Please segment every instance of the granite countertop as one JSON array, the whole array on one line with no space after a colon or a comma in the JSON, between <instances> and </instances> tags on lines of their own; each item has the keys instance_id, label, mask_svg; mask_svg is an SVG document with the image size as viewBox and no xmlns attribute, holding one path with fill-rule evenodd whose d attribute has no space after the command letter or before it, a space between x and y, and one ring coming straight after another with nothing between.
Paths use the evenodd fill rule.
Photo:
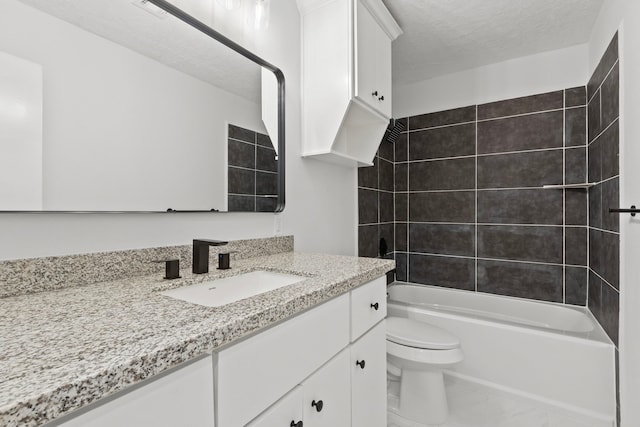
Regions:
<instances>
[{"instance_id":1,"label":"granite countertop","mask_svg":"<svg viewBox=\"0 0 640 427\"><path fill-rule=\"evenodd\" d=\"M382 275L394 268L394 261L340 256L286 252L280 254L239 260L232 263L232 269L221 273L214 269L208 274L195 276L183 272L183 278L165 282L157 275L101 283L0 299L0 426L37 426L184 362L298 313ZM163 296L159 291L260 269L304 275L309 279L291 285L220 307L205 307Z\"/></svg>"}]
</instances>

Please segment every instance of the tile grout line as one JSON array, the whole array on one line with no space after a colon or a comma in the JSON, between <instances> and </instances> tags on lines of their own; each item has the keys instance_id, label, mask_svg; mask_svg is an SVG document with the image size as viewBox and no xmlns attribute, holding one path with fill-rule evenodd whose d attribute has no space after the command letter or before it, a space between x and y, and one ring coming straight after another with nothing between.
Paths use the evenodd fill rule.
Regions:
<instances>
[{"instance_id":1,"label":"tile grout line","mask_svg":"<svg viewBox=\"0 0 640 427\"><path fill-rule=\"evenodd\" d=\"M614 125L619 121L619 117L616 117L609 125L598 133L593 139L593 140L587 143L587 148L594 143L600 138ZM587 132L588 134L588 130L587 128ZM588 135L587 138L588 140Z\"/></svg>"},{"instance_id":2,"label":"tile grout line","mask_svg":"<svg viewBox=\"0 0 640 427\"><path fill-rule=\"evenodd\" d=\"M620 59L618 54L614 63L603 78L601 83L600 84L594 91L593 96L589 99L587 101L587 105L592 101L595 96L595 95L602 87L604 83L610 75L615 67L619 62ZM587 81L587 85L588 87L588 83Z\"/></svg>"},{"instance_id":3,"label":"tile grout line","mask_svg":"<svg viewBox=\"0 0 640 427\"><path fill-rule=\"evenodd\" d=\"M522 150L506 151L487 153L467 154L467 155L444 157L438 157L423 159L401 161L397 163L405 164L403 163L420 163L429 162L446 161L467 159L477 157L484 157L499 156L519 154L524 154L540 152L556 151L565 150L564 146L555 147L538 148ZM584 146L578 146L566 147L568 149L588 148L585 144Z\"/></svg>"},{"instance_id":4,"label":"tile grout line","mask_svg":"<svg viewBox=\"0 0 640 427\"><path fill-rule=\"evenodd\" d=\"M405 261L405 266L406 282L410 282L410 258L408 254L410 247L410 229L409 225L410 219L409 217L410 213L410 207L411 199L409 196L409 169L411 165L407 164L406 177L407 198L406 215L407 220L406 235L406 247L407 253ZM409 160L410 146L410 133L407 133L407 140L406 155L407 161ZM407 129L410 129L410 117L407 117Z\"/></svg>"},{"instance_id":5,"label":"tile grout line","mask_svg":"<svg viewBox=\"0 0 640 427\"><path fill-rule=\"evenodd\" d=\"M562 220L563 224L562 231L563 272L562 277L563 300L563 304L567 304L566 297L567 293L566 286L567 286L566 279L566 259L567 261L566 249L566 189L562 189ZM567 143L566 138L566 89L563 92L563 105L564 109L563 114L563 148L564 146L563 155L563 185L566 185L566 147Z\"/></svg>"}]
</instances>

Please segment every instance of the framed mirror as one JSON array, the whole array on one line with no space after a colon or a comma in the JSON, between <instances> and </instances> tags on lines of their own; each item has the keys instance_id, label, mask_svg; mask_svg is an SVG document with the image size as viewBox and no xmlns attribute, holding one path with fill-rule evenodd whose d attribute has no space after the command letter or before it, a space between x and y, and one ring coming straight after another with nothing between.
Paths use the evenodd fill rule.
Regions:
<instances>
[{"instance_id":1,"label":"framed mirror","mask_svg":"<svg viewBox=\"0 0 640 427\"><path fill-rule=\"evenodd\" d=\"M284 75L279 69L208 26L201 14L196 17L177 7L181 1L147 0L4 0L0 4L0 212L203 212L222 211L277 212L284 210L285 196ZM196 3L215 5L217 0L200 0Z\"/></svg>"}]
</instances>

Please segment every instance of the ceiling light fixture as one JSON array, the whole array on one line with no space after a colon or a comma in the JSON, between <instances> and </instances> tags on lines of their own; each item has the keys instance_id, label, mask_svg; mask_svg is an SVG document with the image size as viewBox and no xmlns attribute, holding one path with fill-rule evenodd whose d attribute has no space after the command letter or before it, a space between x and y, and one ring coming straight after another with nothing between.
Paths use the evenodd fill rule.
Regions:
<instances>
[{"instance_id":1,"label":"ceiling light fixture","mask_svg":"<svg viewBox=\"0 0 640 427\"><path fill-rule=\"evenodd\" d=\"M249 25L256 30L266 29L269 24L270 4L270 0L254 0L254 5L249 15Z\"/></svg>"},{"instance_id":2,"label":"ceiling light fixture","mask_svg":"<svg viewBox=\"0 0 640 427\"><path fill-rule=\"evenodd\" d=\"M153 15L161 19L166 17L168 13L166 11L150 2L147 0L132 0L132 4Z\"/></svg>"}]
</instances>

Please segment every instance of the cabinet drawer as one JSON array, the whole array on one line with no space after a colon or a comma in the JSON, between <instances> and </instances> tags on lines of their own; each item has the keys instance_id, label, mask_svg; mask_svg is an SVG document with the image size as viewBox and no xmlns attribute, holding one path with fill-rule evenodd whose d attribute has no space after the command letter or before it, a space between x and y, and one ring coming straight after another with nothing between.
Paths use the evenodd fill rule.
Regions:
<instances>
[{"instance_id":1,"label":"cabinet drawer","mask_svg":"<svg viewBox=\"0 0 640 427\"><path fill-rule=\"evenodd\" d=\"M386 317L387 310L386 301L386 277L383 276L351 291L351 342L355 341L363 334L381 320Z\"/></svg>"},{"instance_id":2,"label":"cabinet drawer","mask_svg":"<svg viewBox=\"0 0 640 427\"><path fill-rule=\"evenodd\" d=\"M374 328L368 332L357 341L351 345L352 418L351 427L386 427L387 398L386 393L386 335L385 324L383 320Z\"/></svg>"},{"instance_id":3,"label":"cabinet drawer","mask_svg":"<svg viewBox=\"0 0 640 427\"><path fill-rule=\"evenodd\" d=\"M300 380L310 375L349 343L349 295L345 294L230 347L215 354L217 360L216 401L218 427L234 427L244 425L298 384Z\"/></svg>"},{"instance_id":4,"label":"cabinet drawer","mask_svg":"<svg viewBox=\"0 0 640 427\"><path fill-rule=\"evenodd\" d=\"M247 427L274 427L276 426L289 427L303 420L303 411L302 407L303 395L302 387L298 386L269 408L263 413L247 425Z\"/></svg>"},{"instance_id":5,"label":"cabinet drawer","mask_svg":"<svg viewBox=\"0 0 640 427\"><path fill-rule=\"evenodd\" d=\"M351 417L350 357L349 348L345 349L303 382L304 398L303 407L304 427L326 427L349 426Z\"/></svg>"}]
</instances>

